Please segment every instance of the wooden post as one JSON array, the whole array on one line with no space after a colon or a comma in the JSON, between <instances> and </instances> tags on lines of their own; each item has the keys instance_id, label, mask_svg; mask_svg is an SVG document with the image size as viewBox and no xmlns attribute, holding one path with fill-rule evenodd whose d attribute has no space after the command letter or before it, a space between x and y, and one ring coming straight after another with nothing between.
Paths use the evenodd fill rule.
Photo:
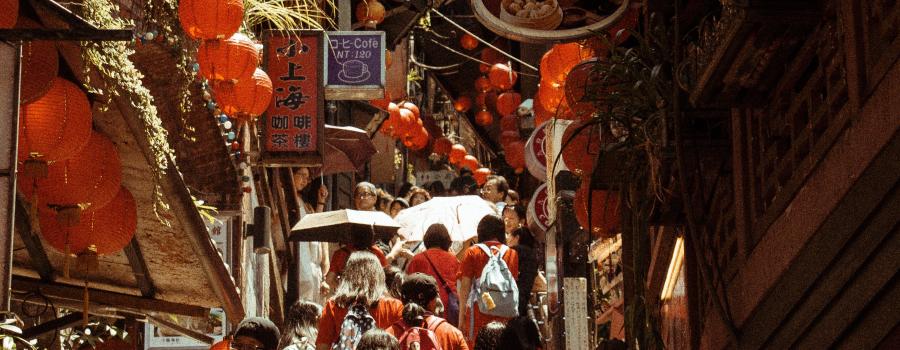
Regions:
<instances>
[{"instance_id":1,"label":"wooden post","mask_svg":"<svg viewBox=\"0 0 900 350\"><path fill-rule=\"evenodd\" d=\"M19 101L19 85L21 62L21 44L1 43L0 48L0 79L0 104L9 107L0 109L0 125L4 125L7 129L0 131L0 214L0 246L0 303L0 310L10 310L10 292L12 275L16 182L16 166Z\"/></svg>"}]
</instances>

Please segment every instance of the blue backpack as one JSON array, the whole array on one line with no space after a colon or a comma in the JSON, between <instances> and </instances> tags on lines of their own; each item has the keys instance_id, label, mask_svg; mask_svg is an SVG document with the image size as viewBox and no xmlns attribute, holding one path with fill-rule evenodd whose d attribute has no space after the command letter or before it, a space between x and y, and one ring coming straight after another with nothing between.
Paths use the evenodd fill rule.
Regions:
<instances>
[{"instance_id":1,"label":"blue backpack","mask_svg":"<svg viewBox=\"0 0 900 350\"><path fill-rule=\"evenodd\" d=\"M470 295L468 303L470 306L477 302L480 312L487 315L508 318L518 317L518 304L519 292L515 279L506 263L502 258L508 252L509 246L501 245L497 254L493 254L492 250L487 245L479 243L475 245L485 252L489 258L481 273L480 277L475 281L473 291Z\"/></svg>"}]
</instances>

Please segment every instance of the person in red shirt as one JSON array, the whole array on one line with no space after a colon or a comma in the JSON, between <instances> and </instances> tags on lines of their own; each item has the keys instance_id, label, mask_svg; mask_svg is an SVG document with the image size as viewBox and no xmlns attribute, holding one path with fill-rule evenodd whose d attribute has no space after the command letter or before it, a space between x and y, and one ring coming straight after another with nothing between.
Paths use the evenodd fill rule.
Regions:
<instances>
[{"instance_id":1,"label":"person in red shirt","mask_svg":"<svg viewBox=\"0 0 900 350\"><path fill-rule=\"evenodd\" d=\"M400 338L408 327L417 326L432 330L438 343L443 350L468 350L469 348L461 331L448 322L434 315L438 302L438 292L439 288L434 277L421 273L414 273L406 276L401 287L401 296L404 304L403 319L385 330L396 337Z\"/></svg>"},{"instance_id":2,"label":"person in red shirt","mask_svg":"<svg viewBox=\"0 0 900 350\"><path fill-rule=\"evenodd\" d=\"M492 321L507 322L508 318L498 317L484 314L479 310L478 303L474 303L470 309L467 302L473 286L473 280L478 279L489 258L479 247L473 245L464 252L461 262L459 281L460 285L459 294L460 305L459 324L471 348L474 344L475 336L480 328ZM501 218L495 215L486 215L479 223L477 229L478 242L487 245L494 254L498 254L499 249L504 246L505 234L505 225ZM518 277L518 256L515 250L508 249L502 258L506 263L514 279ZM474 314L474 328L469 329L469 311Z\"/></svg>"},{"instance_id":3,"label":"person in red shirt","mask_svg":"<svg viewBox=\"0 0 900 350\"><path fill-rule=\"evenodd\" d=\"M334 252L330 260L331 261L328 272L326 275L326 283L330 286L335 286L338 282L338 277L340 277L351 253L358 251L367 251L375 255L382 267L388 266L388 262L383 252L377 247L373 245L374 239L374 233L368 230L353 230L350 235L350 244L339 249Z\"/></svg>"},{"instance_id":4,"label":"person in red shirt","mask_svg":"<svg viewBox=\"0 0 900 350\"><path fill-rule=\"evenodd\" d=\"M340 339L341 325L350 307L355 304L367 305L368 312L374 319L377 328L385 329L401 319L403 305L399 300L385 296L386 289L383 270L379 261L374 254L364 251L358 251L351 254L339 285L337 286L334 297L329 300L323 308L323 312L318 324L318 335L316 341L316 349L321 350L330 349L333 343Z\"/></svg>"},{"instance_id":5,"label":"person in red shirt","mask_svg":"<svg viewBox=\"0 0 900 350\"><path fill-rule=\"evenodd\" d=\"M432 276L437 281L440 298L444 306L442 317L452 324L457 325L457 319L451 319L448 311L450 294L458 297L456 286L457 276L459 272L459 262L454 255L449 252L449 248L452 243L451 238L444 224L437 223L432 225L427 229L423 239L426 250L414 256L408 264L406 270L407 274L419 272Z\"/></svg>"}]
</instances>

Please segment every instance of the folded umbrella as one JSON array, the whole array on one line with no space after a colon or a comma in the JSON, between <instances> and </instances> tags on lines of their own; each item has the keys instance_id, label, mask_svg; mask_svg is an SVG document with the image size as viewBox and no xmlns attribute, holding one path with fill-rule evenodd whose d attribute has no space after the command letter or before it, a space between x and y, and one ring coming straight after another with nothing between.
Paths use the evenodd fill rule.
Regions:
<instances>
[{"instance_id":1,"label":"folded umbrella","mask_svg":"<svg viewBox=\"0 0 900 350\"><path fill-rule=\"evenodd\" d=\"M325 124L325 151L323 165L318 175L327 175L344 172L356 172L361 171L364 166L368 161L377 151L373 143L365 131L354 127L329 125Z\"/></svg>"},{"instance_id":2,"label":"folded umbrella","mask_svg":"<svg viewBox=\"0 0 900 350\"><path fill-rule=\"evenodd\" d=\"M462 242L476 236L478 223L485 215L498 215L495 206L478 196L456 196L454 197L437 197L413 207L402 210L395 219L400 224L399 234L409 241L421 241L428 227L435 223L441 223L448 229L452 241Z\"/></svg>"},{"instance_id":3,"label":"folded umbrella","mask_svg":"<svg viewBox=\"0 0 900 350\"><path fill-rule=\"evenodd\" d=\"M394 236L400 227L396 221L382 211L362 211L345 209L305 215L291 230L290 241L311 241L348 243L353 232L374 231L374 237L388 240Z\"/></svg>"}]
</instances>

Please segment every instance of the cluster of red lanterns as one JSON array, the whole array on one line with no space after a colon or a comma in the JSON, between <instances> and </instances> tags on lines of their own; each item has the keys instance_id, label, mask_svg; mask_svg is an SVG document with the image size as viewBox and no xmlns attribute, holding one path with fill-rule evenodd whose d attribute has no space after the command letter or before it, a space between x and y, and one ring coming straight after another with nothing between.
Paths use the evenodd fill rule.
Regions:
<instances>
[{"instance_id":1,"label":"cluster of red lanterns","mask_svg":"<svg viewBox=\"0 0 900 350\"><path fill-rule=\"evenodd\" d=\"M384 134L393 138L401 142L405 147L416 151L421 150L428 146L430 139L430 135L423 123L418 106L411 102L401 102L398 104L390 101L390 97L386 94L385 98L369 102L374 106L384 109L388 112L388 118L384 121L379 130Z\"/></svg>"},{"instance_id":2,"label":"cluster of red lanterns","mask_svg":"<svg viewBox=\"0 0 900 350\"><path fill-rule=\"evenodd\" d=\"M115 144L102 134L92 130L92 110L87 95L77 84L55 75L50 80L46 89L39 96L21 96L30 99L21 101L17 160L21 165L18 175L18 190L32 203L32 215L39 220L42 237L50 246L67 255L94 256L114 253L122 249L132 240L137 224L136 205L127 189L121 186L121 163ZM55 46L51 46L53 59L57 59Z\"/></svg>"},{"instance_id":3,"label":"cluster of red lanterns","mask_svg":"<svg viewBox=\"0 0 900 350\"><path fill-rule=\"evenodd\" d=\"M197 54L200 75L209 81L215 95L217 104L223 113L242 122L252 121L266 110L272 97L273 89L271 80L265 72L258 68L260 61L260 54L255 43L243 34L238 33L244 14L243 2L239 0L181 0L179 4L179 20L187 36L201 41Z\"/></svg>"}]
</instances>

